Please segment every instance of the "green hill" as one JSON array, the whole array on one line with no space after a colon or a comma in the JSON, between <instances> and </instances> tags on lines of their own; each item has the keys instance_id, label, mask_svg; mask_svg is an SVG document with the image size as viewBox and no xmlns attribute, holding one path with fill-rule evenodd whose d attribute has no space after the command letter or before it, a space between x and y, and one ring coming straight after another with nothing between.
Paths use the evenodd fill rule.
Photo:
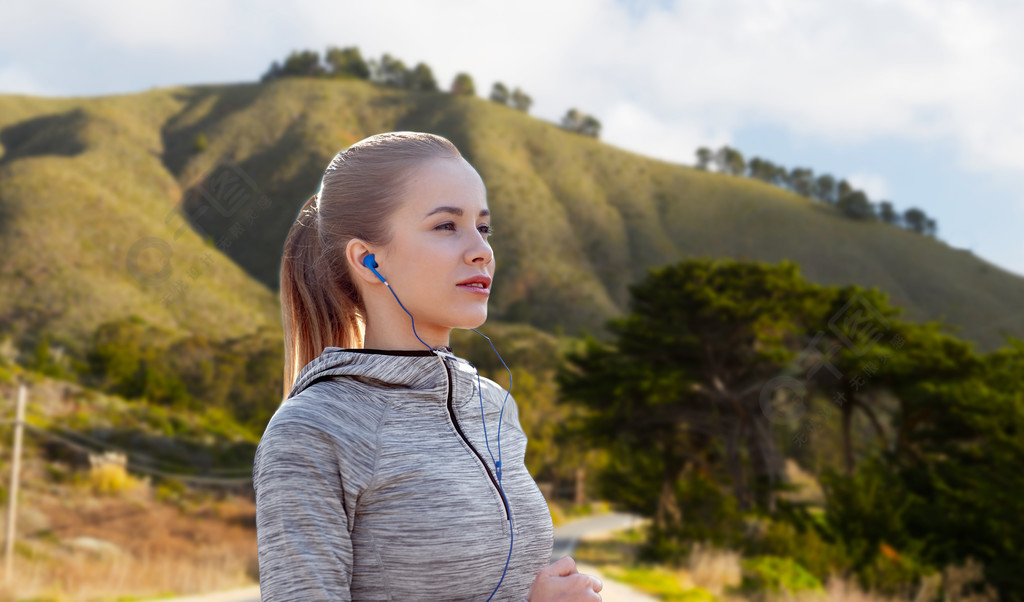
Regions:
<instances>
[{"instance_id":1,"label":"green hill","mask_svg":"<svg viewBox=\"0 0 1024 602\"><path fill-rule=\"evenodd\" d=\"M163 163L161 129L181 108L168 90L135 95L89 99L40 99L0 96L0 252L0 329L22 343L44 333L76 350L101 322L135 313L176 334L203 332L217 338L236 336L263 328L280 331L279 306L274 294L204 241L173 212L184 191Z\"/></svg>"},{"instance_id":2,"label":"green hill","mask_svg":"<svg viewBox=\"0 0 1024 602\"><path fill-rule=\"evenodd\" d=\"M499 266L490 315L505 322L524 322L546 330L599 332L604 320L623 311L629 285L651 267L688 257L718 256L774 262L791 258L814 283L878 286L913 320L941 319L962 329L959 334L988 350L1002 343L1001 330L1024 337L1024 280L964 251L896 227L848 220L828 206L759 182L697 170L636 155L485 100L382 88L360 81L287 78L264 84L182 87L111 97L55 99L0 95L0 328L21 342L45 332L72 347L105 321L134 313L175 332L230 338L262 328L279 337L280 317L276 293L282 241L301 204L317 188L322 170L336 151L374 132L401 129L431 131L451 138L484 176L498 234L492 240ZM185 288L174 298L174 284Z\"/></svg>"}]
</instances>

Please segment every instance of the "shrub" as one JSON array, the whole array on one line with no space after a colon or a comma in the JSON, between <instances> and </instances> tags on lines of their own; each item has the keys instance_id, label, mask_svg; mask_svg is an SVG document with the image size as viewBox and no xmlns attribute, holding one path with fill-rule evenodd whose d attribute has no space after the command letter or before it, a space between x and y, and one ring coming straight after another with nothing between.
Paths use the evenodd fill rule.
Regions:
<instances>
[{"instance_id":1,"label":"shrub","mask_svg":"<svg viewBox=\"0 0 1024 602\"><path fill-rule=\"evenodd\" d=\"M803 523L794 524L785 520L771 520L766 522L763 533L744 547L746 553L752 556L760 555L786 557L792 558L820 580L826 580L830 574L850 566L851 562L841 542L829 543L813 526Z\"/></svg>"},{"instance_id":2,"label":"shrub","mask_svg":"<svg viewBox=\"0 0 1024 602\"><path fill-rule=\"evenodd\" d=\"M825 591L822 585L818 579L793 559L775 556L761 556L743 560L742 564L744 572L741 589L745 591L764 591L774 593L794 593L807 590Z\"/></svg>"},{"instance_id":3,"label":"shrub","mask_svg":"<svg viewBox=\"0 0 1024 602\"><path fill-rule=\"evenodd\" d=\"M648 544L641 554L647 560L668 561L679 565L689 555L693 543L700 542L722 548L740 548L744 542L746 529L743 513L739 510L736 499L709 477L693 470L676 483L676 496L683 521L674 525L652 527Z\"/></svg>"},{"instance_id":4,"label":"shrub","mask_svg":"<svg viewBox=\"0 0 1024 602\"><path fill-rule=\"evenodd\" d=\"M115 495L135 492L146 487L147 483L130 475L124 466L111 463L105 463L91 466L86 483L95 493L106 495Z\"/></svg>"},{"instance_id":5,"label":"shrub","mask_svg":"<svg viewBox=\"0 0 1024 602\"><path fill-rule=\"evenodd\" d=\"M164 479L157 485L155 493L155 498L161 502L171 502L176 503L181 501L187 492L187 487L180 481L176 479Z\"/></svg>"}]
</instances>

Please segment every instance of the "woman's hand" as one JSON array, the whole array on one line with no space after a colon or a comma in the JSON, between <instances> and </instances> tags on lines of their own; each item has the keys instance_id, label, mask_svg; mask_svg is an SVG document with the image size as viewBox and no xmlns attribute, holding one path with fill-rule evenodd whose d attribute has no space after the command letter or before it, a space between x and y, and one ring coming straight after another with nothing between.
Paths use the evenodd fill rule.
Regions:
<instances>
[{"instance_id":1,"label":"woman's hand","mask_svg":"<svg viewBox=\"0 0 1024 602\"><path fill-rule=\"evenodd\" d=\"M539 571L534 581L529 594L528 602L546 602L551 600L584 601L601 600L599 593L603 586L602 582L594 576L579 573L572 557L565 556Z\"/></svg>"}]
</instances>

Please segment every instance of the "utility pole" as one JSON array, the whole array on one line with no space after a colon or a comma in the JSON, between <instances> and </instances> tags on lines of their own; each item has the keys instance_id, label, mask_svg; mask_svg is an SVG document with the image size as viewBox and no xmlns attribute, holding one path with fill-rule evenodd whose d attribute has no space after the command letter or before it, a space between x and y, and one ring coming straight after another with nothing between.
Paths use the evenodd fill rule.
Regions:
<instances>
[{"instance_id":1,"label":"utility pole","mask_svg":"<svg viewBox=\"0 0 1024 602\"><path fill-rule=\"evenodd\" d=\"M14 439L10 485L8 498L7 511L5 551L5 581L11 584L13 577L13 563L17 506L22 438L27 392L26 385L20 384L18 391L16 414L16 419L14 425Z\"/></svg>"}]
</instances>

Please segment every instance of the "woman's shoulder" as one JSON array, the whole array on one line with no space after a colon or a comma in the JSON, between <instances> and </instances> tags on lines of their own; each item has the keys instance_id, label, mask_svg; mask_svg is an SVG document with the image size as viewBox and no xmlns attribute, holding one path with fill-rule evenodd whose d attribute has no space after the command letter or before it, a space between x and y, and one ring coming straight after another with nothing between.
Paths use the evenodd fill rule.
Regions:
<instances>
[{"instance_id":1,"label":"woman's shoulder","mask_svg":"<svg viewBox=\"0 0 1024 602\"><path fill-rule=\"evenodd\" d=\"M330 386L326 381L313 385L283 402L269 422L257 446L254 461L254 480L258 480L266 467L296 462L296 458L306 458L309 464L329 463L350 478L365 477L373 472L377 453L379 428L384 418L384 405Z\"/></svg>"},{"instance_id":2,"label":"woman's shoulder","mask_svg":"<svg viewBox=\"0 0 1024 602\"><path fill-rule=\"evenodd\" d=\"M367 437L374 439L386 411L386 405L371 396L361 394L358 388L334 381L322 381L312 385L284 401L275 412L267 426L262 439L279 435L289 436L299 433L317 434L347 444L356 439Z\"/></svg>"}]
</instances>

